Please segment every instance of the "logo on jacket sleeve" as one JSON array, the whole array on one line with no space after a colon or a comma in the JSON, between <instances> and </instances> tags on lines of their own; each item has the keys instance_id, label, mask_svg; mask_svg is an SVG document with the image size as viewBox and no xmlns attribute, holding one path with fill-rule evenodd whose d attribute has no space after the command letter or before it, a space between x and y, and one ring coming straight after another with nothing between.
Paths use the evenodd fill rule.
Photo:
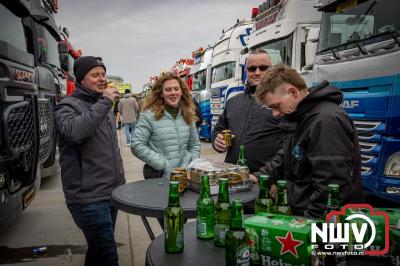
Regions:
<instances>
[{"instance_id":1,"label":"logo on jacket sleeve","mask_svg":"<svg viewBox=\"0 0 400 266\"><path fill-rule=\"evenodd\" d=\"M301 160L302 158L302 153L301 148L299 144L296 144L294 147L293 152L294 156L297 160Z\"/></svg>"}]
</instances>

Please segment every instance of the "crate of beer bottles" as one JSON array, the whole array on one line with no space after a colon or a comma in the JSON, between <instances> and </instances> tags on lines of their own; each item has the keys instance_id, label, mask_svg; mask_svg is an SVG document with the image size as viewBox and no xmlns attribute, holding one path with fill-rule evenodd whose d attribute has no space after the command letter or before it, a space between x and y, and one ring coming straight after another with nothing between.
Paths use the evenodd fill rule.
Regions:
<instances>
[{"instance_id":1,"label":"crate of beer bottles","mask_svg":"<svg viewBox=\"0 0 400 266\"><path fill-rule=\"evenodd\" d=\"M250 244L251 260L252 264L267 265L318 265L318 257L314 256L311 244L311 224L321 222L318 220L307 219L302 217L297 217L266 213L261 213L245 220L244 225L247 232L250 238Z\"/></svg>"},{"instance_id":2,"label":"crate of beer bottles","mask_svg":"<svg viewBox=\"0 0 400 266\"><path fill-rule=\"evenodd\" d=\"M219 187L218 182L219 178L228 178L228 187L229 193L232 193L251 189L252 183L249 177L249 171L247 167L228 163L209 159L202 159L198 158L191 162L187 168L188 178L188 189L196 192L200 192L200 184L201 176L206 175L209 177L210 185L210 191L212 196L218 194Z\"/></svg>"}]
</instances>

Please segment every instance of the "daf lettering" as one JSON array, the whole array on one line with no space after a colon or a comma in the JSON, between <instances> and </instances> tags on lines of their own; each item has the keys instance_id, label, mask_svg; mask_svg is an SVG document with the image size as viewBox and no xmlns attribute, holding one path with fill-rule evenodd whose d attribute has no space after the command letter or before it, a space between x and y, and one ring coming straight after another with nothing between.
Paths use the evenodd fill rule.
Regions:
<instances>
[{"instance_id":1,"label":"daf lettering","mask_svg":"<svg viewBox=\"0 0 400 266\"><path fill-rule=\"evenodd\" d=\"M358 107L359 107L359 100L344 100L342 104L341 105L342 108L347 109L352 109Z\"/></svg>"}]
</instances>

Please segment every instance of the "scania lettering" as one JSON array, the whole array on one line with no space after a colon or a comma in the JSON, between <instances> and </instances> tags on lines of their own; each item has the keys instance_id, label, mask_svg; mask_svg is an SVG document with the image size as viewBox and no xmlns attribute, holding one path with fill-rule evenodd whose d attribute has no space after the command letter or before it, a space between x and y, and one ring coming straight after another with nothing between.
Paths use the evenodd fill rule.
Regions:
<instances>
[{"instance_id":1,"label":"scania lettering","mask_svg":"<svg viewBox=\"0 0 400 266\"><path fill-rule=\"evenodd\" d=\"M267 51L272 60L272 65L283 63L291 66L301 73L307 84L311 85L311 71L315 57L317 46L319 24L322 15L314 9L315 0L267 0L254 10L252 14L254 24L253 32L250 36L248 42L248 48L252 50L259 48Z\"/></svg>"},{"instance_id":2,"label":"scania lettering","mask_svg":"<svg viewBox=\"0 0 400 266\"><path fill-rule=\"evenodd\" d=\"M206 49L200 48L192 53L192 57L194 58L194 64L190 71L190 76L192 76L192 91L194 99L199 103L200 109L200 114L202 121L199 131L200 138L206 141L211 141L211 119L212 119L210 107L210 98L211 76L211 63L213 48L208 46Z\"/></svg>"},{"instance_id":3,"label":"scania lettering","mask_svg":"<svg viewBox=\"0 0 400 266\"><path fill-rule=\"evenodd\" d=\"M342 106L353 119L358 131L361 151L362 165L362 172L361 176L364 191L395 202L400 202L400 58L400 17L398 13L400 6L400 0L359 0L355 1L323 0L320 5L320 10L322 14L318 51L314 67L314 84L327 80L341 89L344 94L344 101Z\"/></svg>"},{"instance_id":4,"label":"scania lettering","mask_svg":"<svg viewBox=\"0 0 400 266\"><path fill-rule=\"evenodd\" d=\"M222 114L225 102L231 97L243 91L244 91L243 79L244 69L244 64L241 63L243 57L240 54L247 44L247 39L251 32L253 26L251 20L238 21L233 27L225 31L214 46L212 58L212 70L211 93L211 103L212 125L214 127L219 117Z\"/></svg>"}]
</instances>

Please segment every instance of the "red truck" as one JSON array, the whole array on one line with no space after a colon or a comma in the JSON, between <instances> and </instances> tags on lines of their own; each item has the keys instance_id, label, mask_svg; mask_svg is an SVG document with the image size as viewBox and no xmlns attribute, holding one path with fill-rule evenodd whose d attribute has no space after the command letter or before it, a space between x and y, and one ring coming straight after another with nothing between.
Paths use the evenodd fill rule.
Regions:
<instances>
[{"instance_id":1,"label":"red truck","mask_svg":"<svg viewBox=\"0 0 400 266\"><path fill-rule=\"evenodd\" d=\"M192 66L194 63L194 59L192 58L185 58L177 61L173 66L170 71L176 74L185 81L188 86L191 91L192 89L192 76L188 74L190 74L190 70Z\"/></svg>"}]
</instances>

